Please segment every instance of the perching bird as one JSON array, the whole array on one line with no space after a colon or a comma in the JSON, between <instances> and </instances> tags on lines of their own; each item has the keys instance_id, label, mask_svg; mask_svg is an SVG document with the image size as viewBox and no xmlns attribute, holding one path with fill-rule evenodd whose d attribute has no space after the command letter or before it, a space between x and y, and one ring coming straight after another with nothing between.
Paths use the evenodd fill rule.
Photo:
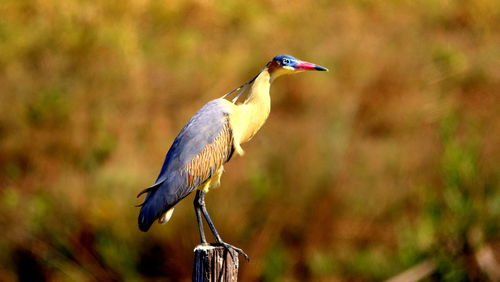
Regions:
<instances>
[{"instance_id":1,"label":"perching bird","mask_svg":"<svg viewBox=\"0 0 500 282\"><path fill-rule=\"evenodd\" d=\"M155 220L163 224L169 220L177 203L197 189L194 204L202 245L207 243L203 228L202 214L207 222L218 244L226 248L232 248L248 258L242 250L223 242L210 218L205 206L204 197L211 187L219 185L224 164L230 160L235 151L239 156L244 154L241 144L249 141L264 124L270 112L270 85L279 76L310 70L327 71L324 67L311 63L299 60L289 55L278 55L271 60L259 74L248 82L219 98L209 102L198 111L184 127L175 139L167 154L159 175L155 184L139 193L137 197L147 192L147 194L141 208L138 220L139 230L147 232ZM250 87L246 98L242 103L238 103L238 98ZM224 99L229 95L240 90L238 95L231 101Z\"/></svg>"}]
</instances>

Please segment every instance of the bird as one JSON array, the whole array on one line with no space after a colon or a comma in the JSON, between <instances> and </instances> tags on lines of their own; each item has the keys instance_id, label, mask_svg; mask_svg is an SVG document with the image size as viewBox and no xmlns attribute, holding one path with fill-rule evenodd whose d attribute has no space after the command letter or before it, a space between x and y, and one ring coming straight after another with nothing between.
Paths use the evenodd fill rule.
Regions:
<instances>
[{"instance_id":1,"label":"bird","mask_svg":"<svg viewBox=\"0 0 500 282\"><path fill-rule=\"evenodd\" d=\"M196 194L193 202L202 246L208 244L204 231L202 216L204 217L214 237L216 244L228 249L233 249L243 256L248 260L247 254L242 250L223 241L209 215L205 203L205 194L213 187L220 185L220 179L224 169L224 164L230 160L234 154L242 156L244 152L241 145L250 140L261 128L269 116L271 107L270 88L273 81L280 76L298 73L305 71L329 71L325 67L298 59L290 55L281 54L274 57L265 66L260 73L247 82L219 98L210 101L197 112L180 131L167 153L158 177L153 185L141 191L136 197L146 194L142 204L138 205L141 209L138 218L138 226L141 231L147 232L155 221L164 224L169 221L173 213L175 205L195 190ZM243 93L246 93L246 98L239 101ZM231 100L227 99L234 93L235 97Z\"/></svg>"}]
</instances>

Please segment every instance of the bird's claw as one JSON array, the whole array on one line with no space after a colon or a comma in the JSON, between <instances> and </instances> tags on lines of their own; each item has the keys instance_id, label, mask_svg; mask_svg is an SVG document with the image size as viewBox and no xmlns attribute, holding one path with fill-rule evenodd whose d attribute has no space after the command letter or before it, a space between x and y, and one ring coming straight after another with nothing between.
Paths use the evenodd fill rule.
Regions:
<instances>
[{"instance_id":1,"label":"bird's claw","mask_svg":"<svg viewBox=\"0 0 500 282\"><path fill-rule=\"evenodd\" d=\"M232 258L233 258L232 252L229 250L231 249L235 250L237 253L245 257L245 258L248 262L250 260L248 255L241 249L234 246L221 241L221 242L216 243L213 245L217 246L221 246L228 251Z\"/></svg>"}]
</instances>

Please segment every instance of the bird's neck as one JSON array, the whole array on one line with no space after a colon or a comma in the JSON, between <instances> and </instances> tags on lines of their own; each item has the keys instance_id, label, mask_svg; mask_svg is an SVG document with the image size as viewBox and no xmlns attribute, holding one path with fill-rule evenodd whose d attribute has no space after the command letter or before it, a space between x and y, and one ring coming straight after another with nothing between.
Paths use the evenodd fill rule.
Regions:
<instances>
[{"instance_id":1,"label":"bird's neck","mask_svg":"<svg viewBox=\"0 0 500 282\"><path fill-rule=\"evenodd\" d=\"M250 92L247 99L242 103L248 105L253 105L262 109L270 108L270 86L272 81L272 77L268 69L269 68L265 68L256 78L251 87Z\"/></svg>"},{"instance_id":2,"label":"bird's neck","mask_svg":"<svg viewBox=\"0 0 500 282\"><path fill-rule=\"evenodd\" d=\"M242 144L250 140L265 122L269 115L271 106L270 94L271 74L266 67L256 78L252 84L248 97L242 104L235 105L236 109L233 116L233 131L236 148L240 150L239 144Z\"/></svg>"}]
</instances>

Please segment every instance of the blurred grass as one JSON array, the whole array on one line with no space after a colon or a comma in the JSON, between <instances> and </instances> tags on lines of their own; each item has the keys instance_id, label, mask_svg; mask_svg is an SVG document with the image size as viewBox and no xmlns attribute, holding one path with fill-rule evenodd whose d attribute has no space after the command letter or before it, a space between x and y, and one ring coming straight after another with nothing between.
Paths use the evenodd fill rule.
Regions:
<instances>
[{"instance_id":1,"label":"blurred grass","mask_svg":"<svg viewBox=\"0 0 500 282\"><path fill-rule=\"evenodd\" d=\"M246 148L246 157L234 159L227 165L221 188L211 192L207 199L208 207L224 239L246 250L253 260L240 266L241 281L377 281L386 279L428 258L437 263L437 269L427 281L456 281L487 280L489 274L477 261L477 252L487 245L496 251L496 262L500 262L500 169L498 165L500 137L500 95L500 2L493 0L461 1L156 1L138 0L105 2L5 0L0 5L0 221L4 233L0 240L0 278L5 281L26 280L84 281L93 280L190 280L193 247L199 240L190 198L180 204L168 226L156 226L145 235L136 229L136 194L154 180L170 143L188 118L208 100L218 97L250 78L274 55L285 52L332 69L328 74L304 74L278 80L273 87L273 111L267 124Z\"/></svg>"}]
</instances>

